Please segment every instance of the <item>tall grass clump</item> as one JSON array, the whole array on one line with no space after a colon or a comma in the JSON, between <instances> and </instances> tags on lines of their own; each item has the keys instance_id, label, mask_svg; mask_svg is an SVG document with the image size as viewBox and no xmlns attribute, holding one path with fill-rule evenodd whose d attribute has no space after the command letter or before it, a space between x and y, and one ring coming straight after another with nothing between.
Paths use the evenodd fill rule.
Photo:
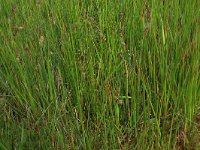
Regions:
<instances>
[{"instance_id":1,"label":"tall grass clump","mask_svg":"<svg viewBox=\"0 0 200 150\"><path fill-rule=\"evenodd\" d=\"M0 149L142 149L198 149L200 145L200 46L200 1L196 0L83 0L30 1L16 0L0 0L0 130Z\"/></svg>"}]
</instances>

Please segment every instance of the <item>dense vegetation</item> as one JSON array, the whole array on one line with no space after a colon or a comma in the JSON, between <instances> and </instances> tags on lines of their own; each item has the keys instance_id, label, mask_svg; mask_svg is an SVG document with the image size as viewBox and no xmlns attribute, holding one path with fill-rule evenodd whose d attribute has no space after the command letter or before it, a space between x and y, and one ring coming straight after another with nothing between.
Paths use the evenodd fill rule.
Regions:
<instances>
[{"instance_id":1,"label":"dense vegetation","mask_svg":"<svg viewBox=\"0 0 200 150\"><path fill-rule=\"evenodd\" d=\"M144 149L198 149L200 145L200 39L200 0L58 0L52 1L46 0L0 0L0 137L0 149Z\"/></svg>"}]
</instances>

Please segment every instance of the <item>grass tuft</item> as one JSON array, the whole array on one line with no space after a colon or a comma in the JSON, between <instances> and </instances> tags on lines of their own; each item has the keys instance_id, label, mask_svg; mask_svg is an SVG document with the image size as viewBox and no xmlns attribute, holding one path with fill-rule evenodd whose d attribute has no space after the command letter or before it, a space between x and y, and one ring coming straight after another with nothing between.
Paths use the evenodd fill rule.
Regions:
<instances>
[{"instance_id":1,"label":"grass tuft","mask_svg":"<svg viewBox=\"0 0 200 150\"><path fill-rule=\"evenodd\" d=\"M0 149L136 149L198 149L200 141L199 113L200 97L200 24L199 0L163 0L159 1L137 0L108 0L40 1L22 1L10 0L4 1L0 0L0 111Z\"/></svg>"}]
</instances>

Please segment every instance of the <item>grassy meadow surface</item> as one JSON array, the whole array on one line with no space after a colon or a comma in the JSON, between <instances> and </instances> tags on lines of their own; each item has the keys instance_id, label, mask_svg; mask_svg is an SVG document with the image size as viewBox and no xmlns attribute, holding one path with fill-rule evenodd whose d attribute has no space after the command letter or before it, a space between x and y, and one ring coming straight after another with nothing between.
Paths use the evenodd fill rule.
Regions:
<instances>
[{"instance_id":1,"label":"grassy meadow surface","mask_svg":"<svg viewBox=\"0 0 200 150\"><path fill-rule=\"evenodd\" d=\"M4 150L9 149L112 149L195 149L200 149L200 0L54 0L0 0L0 149Z\"/></svg>"}]
</instances>

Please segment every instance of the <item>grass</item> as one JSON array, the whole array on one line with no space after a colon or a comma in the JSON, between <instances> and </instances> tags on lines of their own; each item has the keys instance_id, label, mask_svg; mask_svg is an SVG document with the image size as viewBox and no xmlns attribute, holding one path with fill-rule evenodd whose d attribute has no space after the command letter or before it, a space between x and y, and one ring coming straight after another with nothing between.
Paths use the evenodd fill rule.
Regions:
<instances>
[{"instance_id":1,"label":"grass","mask_svg":"<svg viewBox=\"0 0 200 150\"><path fill-rule=\"evenodd\" d=\"M86 0L44 1L0 0L0 106L0 149L107 149L198 149L200 145L200 47L200 1L196 0L157 0Z\"/></svg>"}]
</instances>

